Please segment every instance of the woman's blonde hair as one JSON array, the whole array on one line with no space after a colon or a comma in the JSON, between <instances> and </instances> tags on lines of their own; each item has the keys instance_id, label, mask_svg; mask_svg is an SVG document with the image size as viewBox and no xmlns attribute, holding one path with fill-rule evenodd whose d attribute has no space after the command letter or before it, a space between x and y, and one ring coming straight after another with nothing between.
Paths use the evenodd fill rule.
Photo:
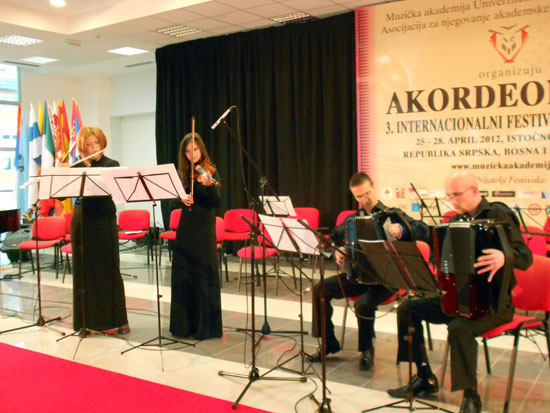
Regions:
<instances>
[{"instance_id":1,"label":"woman's blonde hair","mask_svg":"<svg viewBox=\"0 0 550 413\"><path fill-rule=\"evenodd\" d=\"M105 149L107 145L107 140L104 133L99 127L93 126L83 126L79 131L76 138L77 142L77 147L79 151L81 158L87 157L86 146L86 142L87 138L93 135L98 139L101 149ZM84 161L87 166L91 165L89 161Z\"/></svg>"}]
</instances>

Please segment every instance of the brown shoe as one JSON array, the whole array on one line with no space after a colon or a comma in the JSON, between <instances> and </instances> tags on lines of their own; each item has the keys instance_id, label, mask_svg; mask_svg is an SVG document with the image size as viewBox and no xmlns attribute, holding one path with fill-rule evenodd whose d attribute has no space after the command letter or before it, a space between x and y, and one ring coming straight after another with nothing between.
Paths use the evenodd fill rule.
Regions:
<instances>
[{"instance_id":1,"label":"brown shoe","mask_svg":"<svg viewBox=\"0 0 550 413\"><path fill-rule=\"evenodd\" d=\"M127 323L124 325L119 327L118 330L118 334L126 334L130 333L130 328L128 323Z\"/></svg>"}]
</instances>

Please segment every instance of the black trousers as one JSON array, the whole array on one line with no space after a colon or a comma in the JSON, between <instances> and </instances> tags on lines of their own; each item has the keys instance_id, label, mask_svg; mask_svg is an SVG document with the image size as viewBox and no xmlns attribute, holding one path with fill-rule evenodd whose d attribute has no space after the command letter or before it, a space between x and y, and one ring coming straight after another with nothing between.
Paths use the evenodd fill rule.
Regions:
<instances>
[{"instance_id":1,"label":"black trousers","mask_svg":"<svg viewBox=\"0 0 550 413\"><path fill-rule=\"evenodd\" d=\"M339 344L334 332L334 325L331 319L333 312L333 308L331 304L331 299L340 299L347 297L360 296L358 300L355 304L355 312L365 318L357 318L358 322L358 332L359 336L358 349L361 352L369 349L373 346L372 341L374 334L374 319L375 313L379 304L389 298L393 293L385 287L378 285L368 285L351 282L346 278L345 274L341 274L324 279L325 301L325 313L326 341L328 349ZM321 337L321 304L320 283L317 283L313 288L312 309L313 307L312 328L312 337ZM343 289L340 286L338 279L340 279Z\"/></svg>"},{"instance_id":2,"label":"black trousers","mask_svg":"<svg viewBox=\"0 0 550 413\"><path fill-rule=\"evenodd\" d=\"M427 298L414 298L403 303L398 310L398 361L408 361L408 344L404 337L408 335L409 320L414 329L412 344L412 361L416 363L428 362L422 323L423 319L433 324L448 324L448 337L451 353L451 369L452 391L477 388L477 342L475 338L500 325L509 322L513 317L513 307L500 313L492 314L480 319L471 319L463 317L457 317L446 315L441 308L441 301L439 297L431 297Z\"/></svg>"}]
</instances>

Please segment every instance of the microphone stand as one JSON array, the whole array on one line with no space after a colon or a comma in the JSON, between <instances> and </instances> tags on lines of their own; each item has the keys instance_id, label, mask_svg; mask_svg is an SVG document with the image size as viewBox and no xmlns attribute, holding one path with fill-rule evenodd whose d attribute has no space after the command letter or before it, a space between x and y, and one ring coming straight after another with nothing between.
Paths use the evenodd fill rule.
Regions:
<instances>
[{"instance_id":1,"label":"microphone stand","mask_svg":"<svg viewBox=\"0 0 550 413\"><path fill-rule=\"evenodd\" d=\"M237 408L241 399L253 383L260 380L269 380L298 381L305 382L307 378L303 377L296 378L292 377L285 378L281 377L264 377L276 368L273 368L260 376L259 370L256 365L256 342L255 319L255 291L254 270L255 266L254 251L254 237L257 241L257 234L251 226L251 236L253 239L251 243L252 252L251 257L251 330L252 345L251 348L252 353L251 357L251 366L248 375L228 372L218 371L218 376L226 376L233 377L248 378L248 382L245 386L241 393L232 405L233 410ZM240 149L240 157L241 171L244 189L247 196L249 205L252 207L252 198L249 191L245 177L243 158L243 152L247 155L249 162L257 169L257 167L250 155L243 146L240 137L240 132L235 139L234 133L225 120L223 120L224 127L229 131L231 137L238 142ZM265 280L264 285L265 288Z\"/></svg>"},{"instance_id":2,"label":"microphone stand","mask_svg":"<svg viewBox=\"0 0 550 413\"><path fill-rule=\"evenodd\" d=\"M224 127L229 133L232 139L239 145L240 153L241 172L245 191L251 211L251 216L256 217L254 203L246 182L244 170L243 153L245 154L248 161L252 166L254 170L260 177L260 183L262 198L265 196L265 187L267 187L271 193L276 194L276 192L269 182L269 181L260 171L259 167L250 154L243 145L240 135L239 122L237 125L239 133L235 136L234 132L227 123L223 118L222 123ZM267 299L267 282L265 248L265 244L264 242L262 261L262 278L264 285L263 293L264 297L264 321L261 331L262 337L260 340L265 336L271 334L300 334L300 331L272 331L268 322ZM254 250L252 247L251 260L251 267L254 268L255 262L255 255ZM251 271L251 277L252 283L255 281ZM242 329L238 328L237 331L247 331L247 329ZM235 105L238 114L238 109Z\"/></svg>"},{"instance_id":3,"label":"microphone stand","mask_svg":"<svg viewBox=\"0 0 550 413\"><path fill-rule=\"evenodd\" d=\"M19 330L37 326L42 327L49 323L61 320L61 317L56 317L52 319L45 319L42 313L41 285L41 271L39 255L39 242L38 237L39 231L39 227L38 200L31 206L35 212L35 227L36 231L35 248L37 264L37 276L38 310L39 315L38 318L34 323L24 326L6 330L0 332L0 334ZM65 335L65 333L63 332L60 334ZM32 255L31 257L31 264L32 262Z\"/></svg>"}]
</instances>

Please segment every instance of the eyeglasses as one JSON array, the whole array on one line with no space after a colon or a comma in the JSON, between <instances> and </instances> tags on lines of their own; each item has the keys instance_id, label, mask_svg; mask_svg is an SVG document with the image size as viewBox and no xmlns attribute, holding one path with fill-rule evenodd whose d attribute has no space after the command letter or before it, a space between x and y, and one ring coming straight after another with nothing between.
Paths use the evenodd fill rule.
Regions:
<instances>
[{"instance_id":1,"label":"eyeglasses","mask_svg":"<svg viewBox=\"0 0 550 413\"><path fill-rule=\"evenodd\" d=\"M449 194L448 193L445 197L445 200L449 201L452 199L456 199L462 196L468 191L474 187L470 187L468 188L462 192L456 192Z\"/></svg>"}]
</instances>

